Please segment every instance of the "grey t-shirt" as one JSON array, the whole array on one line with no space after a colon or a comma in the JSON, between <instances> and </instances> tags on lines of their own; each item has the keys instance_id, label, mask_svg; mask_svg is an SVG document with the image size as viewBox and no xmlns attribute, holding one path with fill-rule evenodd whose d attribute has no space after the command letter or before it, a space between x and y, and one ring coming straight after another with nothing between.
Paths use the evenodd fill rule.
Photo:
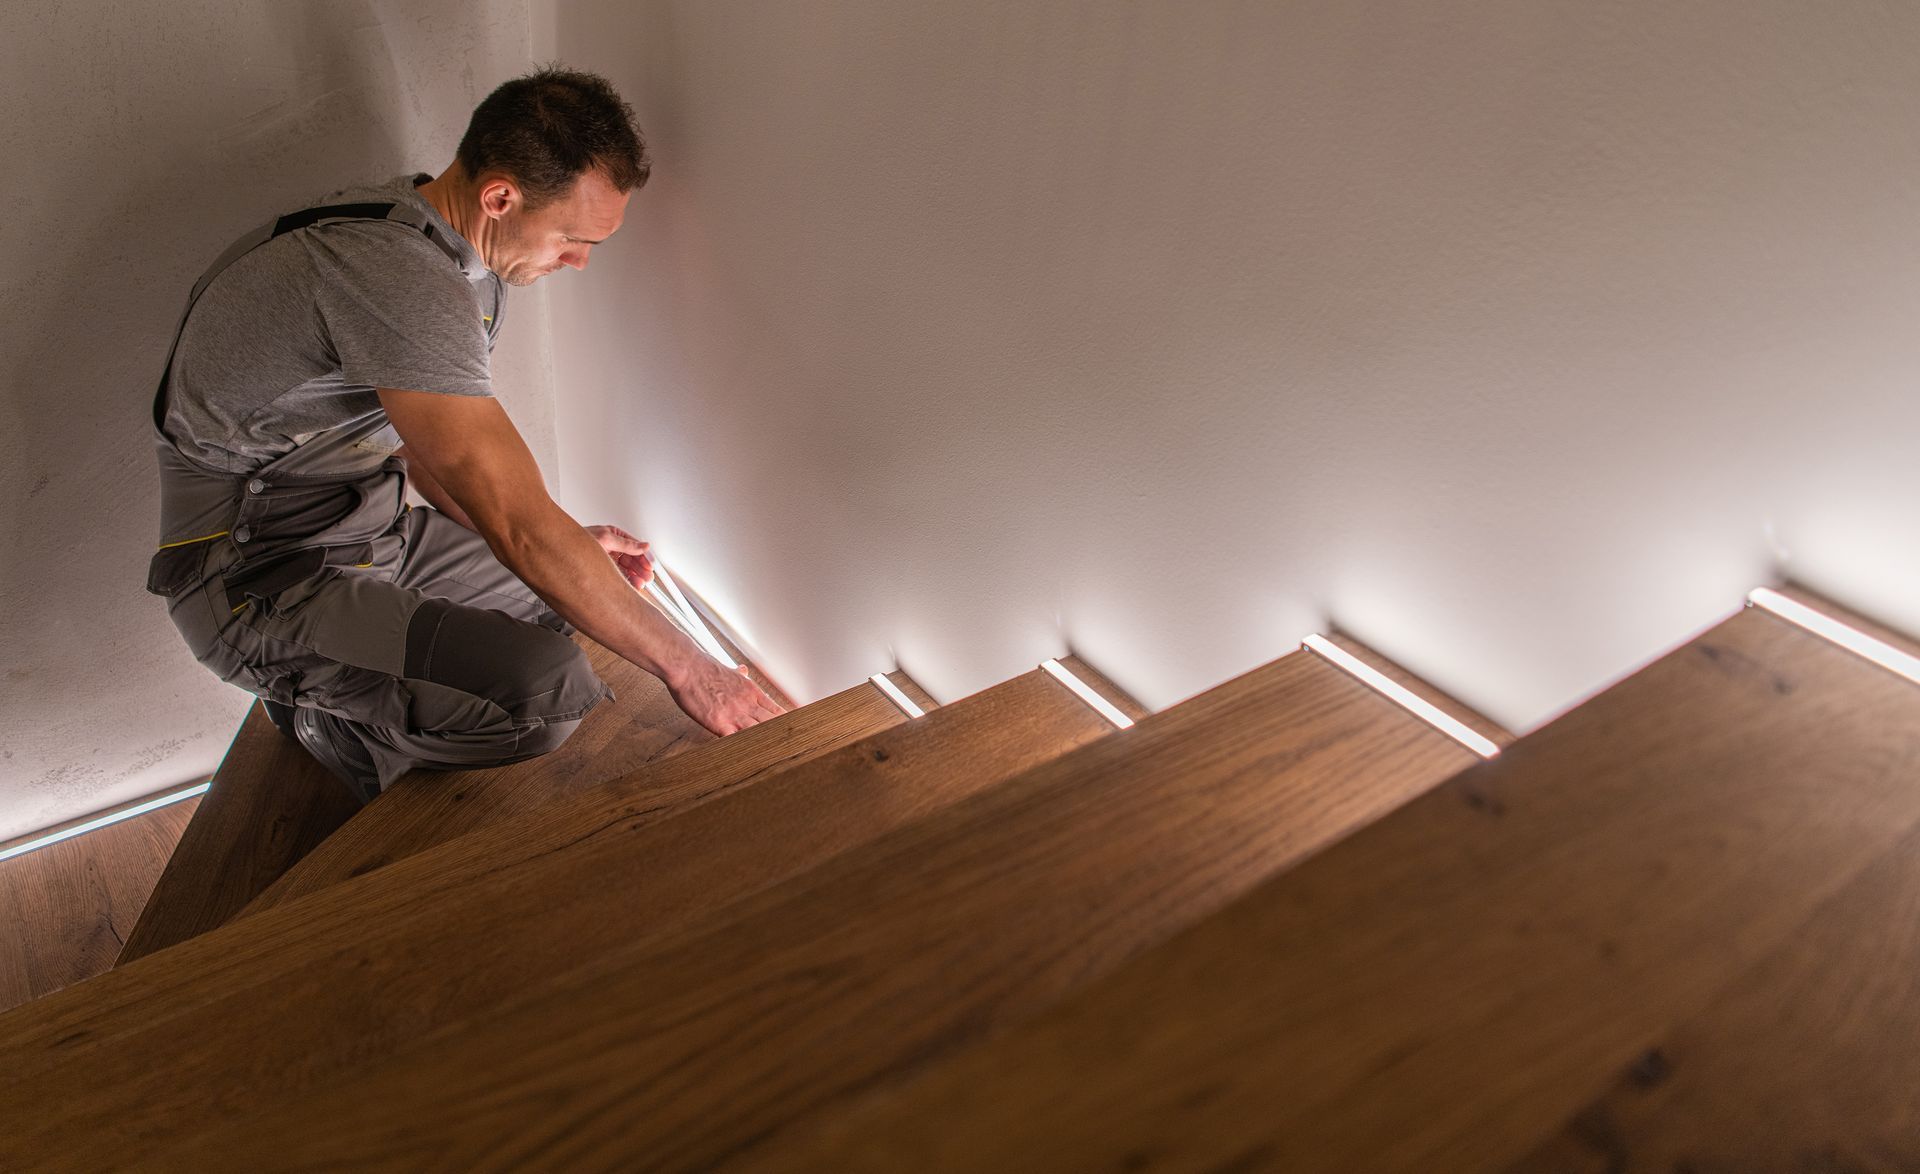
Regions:
<instances>
[{"instance_id":1,"label":"grey t-shirt","mask_svg":"<svg viewBox=\"0 0 1920 1174\"><path fill-rule=\"evenodd\" d=\"M407 202L421 211L458 260L416 228L396 221L340 221L311 225L268 240L234 261L206 287L186 321L171 370L164 432L180 455L212 472L240 476L346 428L361 456L378 460L399 445L374 392L380 387L460 395L491 395L489 358L503 316L505 289L476 252L414 189L427 175L408 175L377 187L349 189L317 203Z\"/></svg>"}]
</instances>

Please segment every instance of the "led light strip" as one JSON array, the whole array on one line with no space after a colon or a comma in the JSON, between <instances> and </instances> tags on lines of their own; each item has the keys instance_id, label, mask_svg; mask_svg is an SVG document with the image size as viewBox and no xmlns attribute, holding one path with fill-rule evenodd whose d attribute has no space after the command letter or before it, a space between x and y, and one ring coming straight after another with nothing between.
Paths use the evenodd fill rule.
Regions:
<instances>
[{"instance_id":1,"label":"led light strip","mask_svg":"<svg viewBox=\"0 0 1920 1174\"><path fill-rule=\"evenodd\" d=\"M730 668L738 668L737 664L710 630L700 615L689 603L672 577L657 560L654 565L654 583L650 584L655 597L667 607L670 613L678 617L683 628L711 657ZM661 584L665 587L665 595L658 589Z\"/></svg>"},{"instance_id":2,"label":"led light strip","mask_svg":"<svg viewBox=\"0 0 1920 1174\"><path fill-rule=\"evenodd\" d=\"M1815 609L1768 588L1758 588L1749 593L1749 602L1911 681L1920 683L1920 659L1853 628Z\"/></svg>"},{"instance_id":3,"label":"led light strip","mask_svg":"<svg viewBox=\"0 0 1920 1174\"><path fill-rule=\"evenodd\" d=\"M1124 729L1133 726L1134 722L1109 701L1102 697L1083 681L1074 675L1056 659L1043 661L1040 667L1065 685L1077 696L1118 728Z\"/></svg>"},{"instance_id":4,"label":"led light strip","mask_svg":"<svg viewBox=\"0 0 1920 1174\"><path fill-rule=\"evenodd\" d=\"M1324 637L1316 634L1308 636L1303 643L1306 647L1322 656L1484 758L1498 756L1499 748L1493 742L1365 663Z\"/></svg>"},{"instance_id":5,"label":"led light strip","mask_svg":"<svg viewBox=\"0 0 1920 1174\"><path fill-rule=\"evenodd\" d=\"M691 639L698 640L685 618L671 598L651 580L642 589L647 595L667 616L674 626Z\"/></svg>"},{"instance_id":6,"label":"led light strip","mask_svg":"<svg viewBox=\"0 0 1920 1174\"><path fill-rule=\"evenodd\" d=\"M0 851L0 862L146 813L207 792L210 786L210 781L159 796L123 810L107 814L63 830L47 834Z\"/></svg>"},{"instance_id":7,"label":"led light strip","mask_svg":"<svg viewBox=\"0 0 1920 1174\"><path fill-rule=\"evenodd\" d=\"M925 711L914 702L889 679L883 674L875 674L869 680L911 719L923 716Z\"/></svg>"}]
</instances>

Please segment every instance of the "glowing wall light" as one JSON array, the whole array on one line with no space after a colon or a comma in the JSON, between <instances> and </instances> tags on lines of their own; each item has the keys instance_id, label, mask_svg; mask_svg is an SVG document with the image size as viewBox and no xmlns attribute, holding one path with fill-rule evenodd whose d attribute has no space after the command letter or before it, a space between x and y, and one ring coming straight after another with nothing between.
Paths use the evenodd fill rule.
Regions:
<instances>
[{"instance_id":1,"label":"glowing wall light","mask_svg":"<svg viewBox=\"0 0 1920 1174\"><path fill-rule=\"evenodd\" d=\"M1065 685L1083 701L1118 728L1129 728L1135 723L1109 701L1102 697L1083 681L1074 675L1057 660L1050 659L1041 663L1041 668Z\"/></svg>"},{"instance_id":2,"label":"glowing wall light","mask_svg":"<svg viewBox=\"0 0 1920 1174\"><path fill-rule=\"evenodd\" d=\"M1920 683L1920 659L1849 626L1815 609L1768 588L1758 588L1748 594L1749 602L1911 681Z\"/></svg>"},{"instance_id":3,"label":"glowing wall light","mask_svg":"<svg viewBox=\"0 0 1920 1174\"><path fill-rule=\"evenodd\" d=\"M1484 758L1496 757L1499 752L1498 745L1352 655L1326 638L1316 634L1308 636L1303 643L1309 649L1322 656Z\"/></svg>"},{"instance_id":4,"label":"glowing wall light","mask_svg":"<svg viewBox=\"0 0 1920 1174\"><path fill-rule=\"evenodd\" d=\"M0 851L0 862L149 812L206 793L210 786L210 781L158 796L123 810L100 816L69 828L43 835Z\"/></svg>"},{"instance_id":5,"label":"glowing wall light","mask_svg":"<svg viewBox=\"0 0 1920 1174\"><path fill-rule=\"evenodd\" d=\"M714 659L730 668L739 667L707 625L696 609L691 606L673 578L656 559L654 566L654 582L647 584L651 594L692 638Z\"/></svg>"},{"instance_id":6,"label":"glowing wall light","mask_svg":"<svg viewBox=\"0 0 1920 1174\"><path fill-rule=\"evenodd\" d=\"M875 674L869 679L873 684L910 718L917 718L924 715L924 710L919 706L883 674Z\"/></svg>"}]
</instances>

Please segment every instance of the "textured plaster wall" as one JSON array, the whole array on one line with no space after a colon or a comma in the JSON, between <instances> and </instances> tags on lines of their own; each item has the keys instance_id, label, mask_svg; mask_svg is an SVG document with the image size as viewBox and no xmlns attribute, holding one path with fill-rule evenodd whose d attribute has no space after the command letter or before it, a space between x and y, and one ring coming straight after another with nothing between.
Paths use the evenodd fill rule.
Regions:
<instances>
[{"instance_id":1,"label":"textured plaster wall","mask_svg":"<svg viewBox=\"0 0 1920 1174\"><path fill-rule=\"evenodd\" d=\"M776 676L805 699L899 663L944 699L983 687L1071 646L1158 706L1288 651L1305 632L1335 622L1515 727L1528 727L1722 615L1778 568L1918 631L1920 350L1920 7L1873 2L1522 0L1175 4L1097 0L579 2L536 4L536 36L627 89L656 143L657 177L587 273L553 291L565 496L577 513L631 519L746 632Z\"/></svg>"},{"instance_id":2,"label":"textured plaster wall","mask_svg":"<svg viewBox=\"0 0 1920 1174\"><path fill-rule=\"evenodd\" d=\"M89 0L16 0L0 8L0 157L7 161L8 224L0 232L0 490L6 501L0 580L0 840L211 772L250 700L194 663L143 581L158 522L148 409L153 386L189 283L229 240L266 218L352 182L446 165L472 106L494 84L527 68L529 27L526 0L302 0L221 0L145 5ZM495 370L504 398L553 477L554 439L541 298L518 297Z\"/></svg>"}]
</instances>

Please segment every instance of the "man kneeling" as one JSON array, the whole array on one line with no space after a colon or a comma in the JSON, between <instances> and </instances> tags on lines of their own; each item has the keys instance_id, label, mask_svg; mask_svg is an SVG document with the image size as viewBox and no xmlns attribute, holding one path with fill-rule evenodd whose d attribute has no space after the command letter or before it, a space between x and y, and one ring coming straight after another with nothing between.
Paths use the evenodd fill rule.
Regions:
<instances>
[{"instance_id":1,"label":"man kneeling","mask_svg":"<svg viewBox=\"0 0 1920 1174\"><path fill-rule=\"evenodd\" d=\"M569 636L576 628L665 682L677 704L722 736L776 715L780 707L742 675L713 661L634 590L653 574L647 546L616 526L581 527L552 500L526 444L493 395L488 358L504 319L507 285L526 285L564 266L584 269L592 249L619 229L631 193L645 183L650 165L631 110L601 77L548 68L502 85L478 106L449 168L343 192L263 226L235 243L195 285L153 406L163 496L160 544L148 577L195 657L221 677L260 696L280 727L365 797L414 767L459 768L516 762L555 749L608 691ZM409 481L432 508L404 504Z\"/></svg>"}]
</instances>

